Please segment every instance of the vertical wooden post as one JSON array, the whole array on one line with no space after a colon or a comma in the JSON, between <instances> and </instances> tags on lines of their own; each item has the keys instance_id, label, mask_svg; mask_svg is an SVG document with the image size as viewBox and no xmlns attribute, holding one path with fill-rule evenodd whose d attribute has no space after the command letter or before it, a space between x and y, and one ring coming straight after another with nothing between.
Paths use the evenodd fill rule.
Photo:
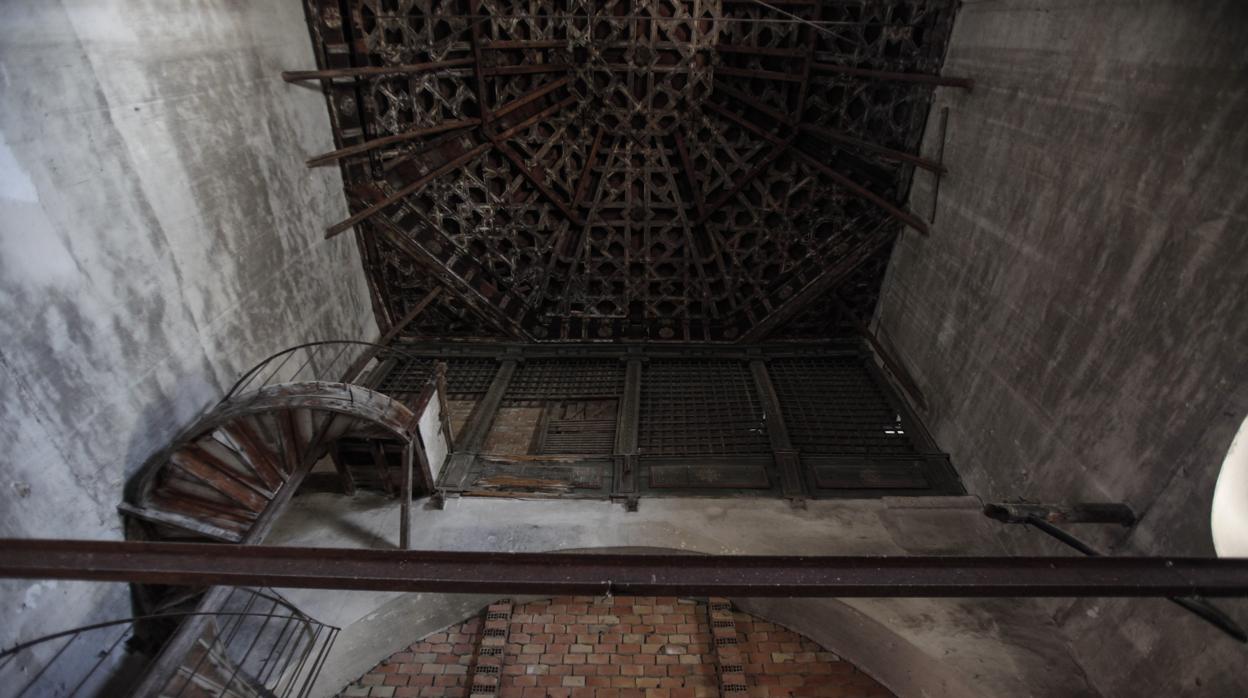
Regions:
<instances>
[{"instance_id":1,"label":"vertical wooden post","mask_svg":"<svg viewBox=\"0 0 1248 698\"><path fill-rule=\"evenodd\" d=\"M750 367L764 411L766 426L776 465L780 472L783 496L797 498L805 496L800 469L800 460L798 452L793 446L781 410L779 400L767 370L765 361L761 358L750 360Z\"/></svg>"},{"instance_id":2,"label":"vertical wooden post","mask_svg":"<svg viewBox=\"0 0 1248 698\"><path fill-rule=\"evenodd\" d=\"M453 454L448 463L448 473L444 482L447 488L463 488L470 469L486 440L493 424L505 393L518 366L518 359L511 357L501 359L499 368L487 392L474 408L463 428Z\"/></svg>"},{"instance_id":3,"label":"vertical wooden post","mask_svg":"<svg viewBox=\"0 0 1248 698\"><path fill-rule=\"evenodd\" d=\"M413 470L416 451L419 437L417 436L405 446L403 453L400 518L400 547L405 550L411 549L410 542L410 522L412 495Z\"/></svg>"},{"instance_id":4,"label":"vertical wooden post","mask_svg":"<svg viewBox=\"0 0 1248 698\"><path fill-rule=\"evenodd\" d=\"M640 395L643 359L639 356L630 356L625 359L626 367L624 388L618 407L618 413L615 448L615 473L613 488L615 494L626 496L635 495L638 489L637 474L638 467Z\"/></svg>"}]
</instances>

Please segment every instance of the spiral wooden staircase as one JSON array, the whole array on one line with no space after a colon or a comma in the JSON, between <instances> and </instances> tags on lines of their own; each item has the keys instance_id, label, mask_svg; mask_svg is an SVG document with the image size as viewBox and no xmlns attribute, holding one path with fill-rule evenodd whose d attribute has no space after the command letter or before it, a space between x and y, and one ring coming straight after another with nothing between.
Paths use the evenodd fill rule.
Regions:
<instances>
[{"instance_id":1,"label":"spiral wooden staircase","mask_svg":"<svg viewBox=\"0 0 1248 698\"><path fill-rule=\"evenodd\" d=\"M295 350L321 353L355 342L315 343L279 353L248 372L221 402L185 429L167 448L154 455L130 482L121 511L135 522L129 536L152 540L207 541L241 543L258 541L312 468L341 441L382 453L402 453L395 463L378 462L381 480L404 479L396 494L404 498L405 513L411 498L433 492L433 476L420 432L420 417L436 394L437 375L433 374L421 393L396 399L353 382L279 378L281 370L273 367ZM295 374L333 372L333 362L321 362L321 368L309 357ZM364 361L378 366L384 348L368 344ZM273 374L257 388L248 388L267 368ZM353 379L367 383L367 372L352 368Z\"/></svg>"}]
</instances>

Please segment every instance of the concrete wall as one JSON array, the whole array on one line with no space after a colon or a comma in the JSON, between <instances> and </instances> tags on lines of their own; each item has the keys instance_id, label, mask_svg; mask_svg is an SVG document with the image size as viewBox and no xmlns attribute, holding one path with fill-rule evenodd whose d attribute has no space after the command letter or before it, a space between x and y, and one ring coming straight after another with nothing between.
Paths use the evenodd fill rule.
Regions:
<instances>
[{"instance_id":1,"label":"concrete wall","mask_svg":"<svg viewBox=\"0 0 1248 698\"><path fill-rule=\"evenodd\" d=\"M880 315L881 330L910 365L930 404L924 420L953 458L969 489L985 498L1019 497L1047 501L1127 501L1145 518L1133 531L1078 531L1112 552L1213 555L1208 521L1215 479L1236 427L1248 412L1248 197L1243 177L1248 148L1248 6L1241 2L1093 2L1003 0L964 3L953 37L944 73L974 77L975 91L940 90L922 152L936 154L940 108L950 108L944 159L952 172L941 184L931 238L906 233L888 272ZM1105 695L1246 695L1243 648L1163 601L1149 604L1093 601L1055 609L1092 681ZM1037 534L1012 533L1006 540L1012 551L1058 551ZM932 209L931 178L917 175L910 206L924 215ZM1248 605L1227 604L1242 624L1248 624Z\"/></svg>"},{"instance_id":2,"label":"concrete wall","mask_svg":"<svg viewBox=\"0 0 1248 698\"><path fill-rule=\"evenodd\" d=\"M359 261L350 235L323 242L323 227L348 215L336 170L304 168L303 157L333 148L323 100L318 91L284 84L277 76L282 69L315 67L300 2L292 0L256 2L8 0L0 8L0 442L0 536L118 538L120 521L115 511L126 476L199 411L219 398L241 370L277 349L310 339L377 335ZM89 618L129 613L123 585L4 583L0 588L0 644L64 628Z\"/></svg>"}]
</instances>

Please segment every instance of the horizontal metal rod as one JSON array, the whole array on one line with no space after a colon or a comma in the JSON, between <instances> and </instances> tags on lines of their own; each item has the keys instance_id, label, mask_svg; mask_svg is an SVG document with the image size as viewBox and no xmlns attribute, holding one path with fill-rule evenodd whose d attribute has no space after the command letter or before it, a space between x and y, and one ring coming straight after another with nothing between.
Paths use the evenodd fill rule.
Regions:
<instances>
[{"instance_id":1,"label":"horizontal metal rod","mask_svg":"<svg viewBox=\"0 0 1248 698\"><path fill-rule=\"evenodd\" d=\"M181 585L221 585L451 593L703 595L777 597L1071 597L1248 596L1248 559L1044 557L854 557L454 552L317 548L213 544L20 539L0 539L0 578L65 579Z\"/></svg>"}]
</instances>

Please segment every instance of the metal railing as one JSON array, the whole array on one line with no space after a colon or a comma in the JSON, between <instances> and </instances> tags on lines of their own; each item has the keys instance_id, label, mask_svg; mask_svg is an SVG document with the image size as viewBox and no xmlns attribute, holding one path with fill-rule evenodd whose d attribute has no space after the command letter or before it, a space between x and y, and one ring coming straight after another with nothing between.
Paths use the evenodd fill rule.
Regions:
<instances>
[{"instance_id":1,"label":"metal railing","mask_svg":"<svg viewBox=\"0 0 1248 698\"><path fill-rule=\"evenodd\" d=\"M353 382L372 367L393 358L419 360L418 356L397 347L356 340L322 340L292 346L270 355L242 374L222 399L222 403L248 391L256 391L275 383L318 381Z\"/></svg>"},{"instance_id":2,"label":"metal railing","mask_svg":"<svg viewBox=\"0 0 1248 698\"><path fill-rule=\"evenodd\" d=\"M166 661L167 677L158 677L151 695L173 698L292 697L307 696L340 629L312 619L271 589L231 588L219 608L209 611L169 612L107 621L41 637L0 652L0 695L14 698L56 696L131 696L154 666L155 654L147 649L160 641L148 636L160 633L161 626L197 627L197 635L187 651Z\"/></svg>"}]
</instances>

